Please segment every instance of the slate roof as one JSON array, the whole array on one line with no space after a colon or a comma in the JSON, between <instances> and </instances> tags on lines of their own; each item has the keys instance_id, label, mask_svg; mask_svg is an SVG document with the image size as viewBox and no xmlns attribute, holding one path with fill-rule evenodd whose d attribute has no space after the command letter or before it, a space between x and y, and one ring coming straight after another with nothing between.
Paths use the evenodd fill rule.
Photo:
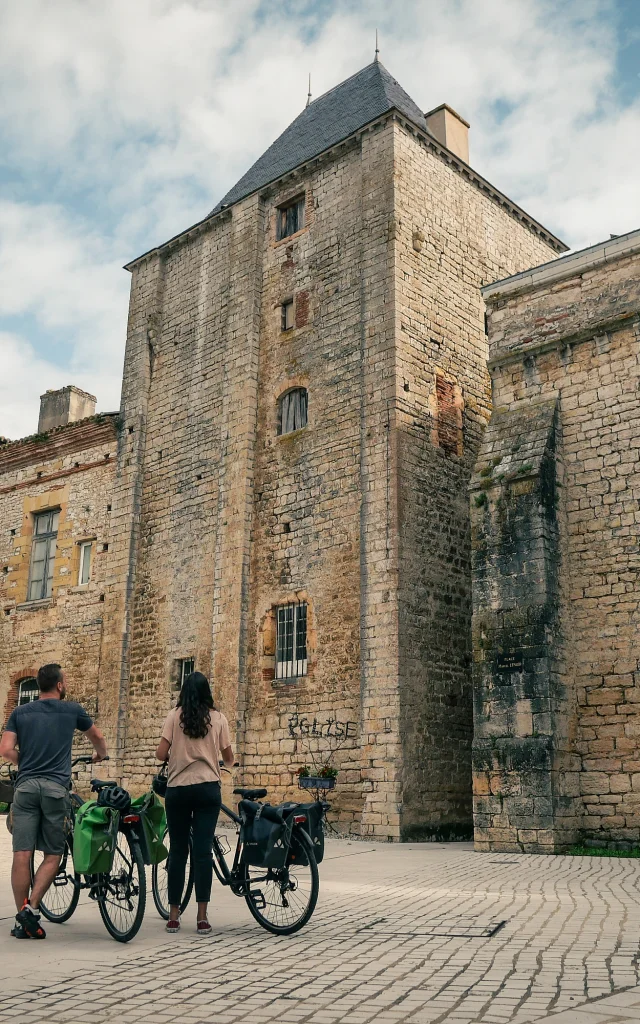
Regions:
<instances>
[{"instance_id":1,"label":"slate roof","mask_svg":"<svg viewBox=\"0 0 640 1024\"><path fill-rule=\"evenodd\" d=\"M218 212L222 207L231 205L335 145L391 109L397 109L423 131L430 134L422 111L379 61L374 62L309 104L212 210L210 216Z\"/></svg>"}]
</instances>

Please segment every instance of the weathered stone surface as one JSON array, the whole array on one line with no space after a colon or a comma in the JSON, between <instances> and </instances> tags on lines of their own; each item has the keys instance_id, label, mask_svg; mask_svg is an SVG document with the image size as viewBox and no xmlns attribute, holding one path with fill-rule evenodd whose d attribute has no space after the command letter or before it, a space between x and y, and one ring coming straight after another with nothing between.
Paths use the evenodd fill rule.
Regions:
<instances>
[{"instance_id":1,"label":"weathered stone surface","mask_svg":"<svg viewBox=\"0 0 640 1024\"><path fill-rule=\"evenodd\" d=\"M477 768L478 786L483 786L487 760L479 741L482 735L518 749L531 730L528 720L517 712L519 698L548 702L548 710L537 718L550 743L548 758L539 764L539 777L547 779L552 808L549 829L558 848L578 838L614 846L636 821L639 769L640 722L637 697L640 602L638 543L640 384L640 240L631 235L575 257L569 257L524 280L500 283L486 290L491 365L495 411L482 443L472 483L471 505L474 554L474 638ZM509 794L514 782L507 772L502 778L502 813L495 825L495 844L501 843L505 819L513 821ZM578 758L579 785L565 786L566 757ZM483 849L493 842L484 807L477 807ZM529 796L530 778L513 766L522 796ZM544 420L554 409L555 423L545 439Z\"/></svg>"},{"instance_id":2,"label":"weathered stone surface","mask_svg":"<svg viewBox=\"0 0 640 1024\"><path fill-rule=\"evenodd\" d=\"M100 663L111 528L111 506L116 463L117 433L115 415L96 416L0 447L0 653L0 699L4 721L17 702L20 680L34 676L41 665L52 661L62 664L67 673L69 697L82 701L93 716L108 716L111 709L105 706L101 682ZM31 603L27 600L35 515L43 510L60 509L51 598ZM79 586L80 542L91 542L91 569L88 584Z\"/></svg>"}]
</instances>

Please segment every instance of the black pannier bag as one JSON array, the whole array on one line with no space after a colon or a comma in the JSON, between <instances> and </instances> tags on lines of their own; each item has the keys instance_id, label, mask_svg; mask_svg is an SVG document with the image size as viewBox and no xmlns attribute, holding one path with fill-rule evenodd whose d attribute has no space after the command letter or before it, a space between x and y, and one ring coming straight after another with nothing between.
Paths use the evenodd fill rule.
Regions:
<instances>
[{"instance_id":1,"label":"black pannier bag","mask_svg":"<svg viewBox=\"0 0 640 1024\"><path fill-rule=\"evenodd\" d=\"M317 801L309 803L287 803L280 806L285 820L293 819L294 815L305 815L307 821L300 826L307 832L312 842L317 865L322 862L324 853L323 807L321 802ZM290 849L288 862L306 865L308 860L301 845L296 843L294 834Z\"/></svg>"},{"instance_id":2,"label":"black pannier bag","mask_svg":"<svg viewBox=\"0 0 640 1024\"><path fill-rule=\"evenodd\" d=\"M238 804L242 820L240 835L244 848L244 859L249 865L266 868L281 868L286 865L294 819L285 821L279 808L268 805L264 805L247 800L241 800Z\"/></svg>"}]
</instances>

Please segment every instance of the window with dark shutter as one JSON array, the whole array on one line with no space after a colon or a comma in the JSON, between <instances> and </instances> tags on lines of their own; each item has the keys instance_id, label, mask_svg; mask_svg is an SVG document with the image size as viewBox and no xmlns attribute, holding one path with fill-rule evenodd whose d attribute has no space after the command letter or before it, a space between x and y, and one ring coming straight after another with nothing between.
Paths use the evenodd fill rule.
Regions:
<instances>
[{"instance_id":1,"label":"window with dark shutter","mask_svg":"<svg viewBox=\"0 0 640 1024\"><path fill-rule=\"evenodd\" d=\"M305 388L294 388L284 393L280 398L278 404L278 435L283 435L307 426L307 416L308 394Z\"/></svg>"},{"instance_id":2,"label":"window with dark shutter","mask_svg":"<svg viewBox=\"0 0 640 1024\"><path fill-rule=\"evenodd\" d=\"M299 197L287 204L277 208L276 215L277 219L276 226L276 235L278 241L296 233L305 227L305 195Z\"/></svg>"}]
</instances>

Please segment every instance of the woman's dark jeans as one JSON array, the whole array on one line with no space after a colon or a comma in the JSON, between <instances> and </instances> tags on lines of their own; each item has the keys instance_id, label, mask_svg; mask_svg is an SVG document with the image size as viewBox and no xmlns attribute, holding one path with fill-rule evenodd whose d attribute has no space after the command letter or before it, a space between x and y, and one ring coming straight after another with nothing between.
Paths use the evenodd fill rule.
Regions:
<instances>
[{"instance_id":1,"label":"woman's dark jeans","mask_svg":"<svg viewBox=\"0 0 640 1024\"><path fill-rule=\"evenodd\" d=\"M193 861L196 901L200 903L210 901L212 878L212 845L221 803L221 791L219 782L207 782L198 784L167 788L165 803L170 842L170 851L168 867L168 898L170 905L178 907L181 903L185 880L186 865L189 849L189 830L193 828Z\"/></svg>"}]
</instances>

